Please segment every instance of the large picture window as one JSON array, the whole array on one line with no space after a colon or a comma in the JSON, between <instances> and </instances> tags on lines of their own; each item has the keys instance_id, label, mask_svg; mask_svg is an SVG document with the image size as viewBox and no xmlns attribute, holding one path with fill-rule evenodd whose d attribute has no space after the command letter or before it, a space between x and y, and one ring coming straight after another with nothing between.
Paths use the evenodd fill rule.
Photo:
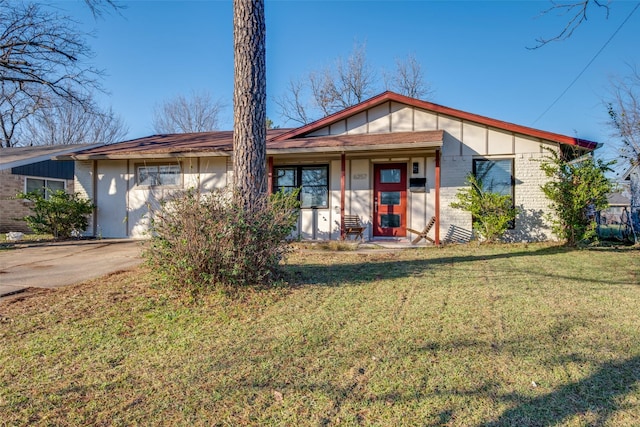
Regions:
<instances>
[{"instance_id":1,"label":"large picture window","mask_svg":"<svg viewBox=\"0 0 640 427\"><path fill-rule=\"evenodd\" d=\"M324 165L320 166L314 165L312 166L286 166L274 168L273 191L275 192L281 190L288 192L300 188L300 196L301 208L328 208L328 166Z\"/></svg>"},{"instance_id":2,"label":"large picture window","mask_svg":"<svg viewBox=\"0 0 640 427\"><path fill-rule=\"evenodd\" d=\"M473 174L482 184L485 191L511 196L512 203L515 207L515 190L514 167L513 159L473 159ZM511 223L510 228L514 228L515 224Z\"/></svg>"},{"instance_id":3,"label":"large picture window","mask_svg":"<svg viewBox=\"0 0 640 427\"><path fill-rule=\"evenodd\" d=\"M181 172L179 164L155 164L153 165L140 165L136 167L137 177L137 184L140 186L179 186L181 183Z\"/></svg>"},{"instance_id":4,"label":"large picture window","mask_svg":"<svg viewBox=\"0 0 640 427\"><path fill-rule=\"evenodd\" d=\"M36 193L40 194L44 198L48 199L50 194L57 191L61 190L65 191L65 181L61 180L38 178L26 178L25 189L27 193Z\"/></svg>"}]
</instances>

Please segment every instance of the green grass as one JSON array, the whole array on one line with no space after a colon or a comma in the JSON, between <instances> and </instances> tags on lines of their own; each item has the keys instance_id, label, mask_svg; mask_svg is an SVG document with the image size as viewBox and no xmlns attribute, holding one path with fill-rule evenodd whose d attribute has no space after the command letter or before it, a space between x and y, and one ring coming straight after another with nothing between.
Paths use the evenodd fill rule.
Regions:
<instances>
[{"instance_id":1,"label":"green grass","mask_svg":"<svg viewBox=\"0 0 640 427\"><path fill-rule=\"evenodd\" d=\"M288 259L289 285L265 290L247 290L233 297L215 293L196 301L167 289L154 286L154 275L143 268L60 290L34 293L0 304L0 425L204 425L557 426L638 426L640 417L640 253L637 248L573 250L551 245L456 246L395 251L336 251L299 249Z\"/></svg>"}]
</instances>

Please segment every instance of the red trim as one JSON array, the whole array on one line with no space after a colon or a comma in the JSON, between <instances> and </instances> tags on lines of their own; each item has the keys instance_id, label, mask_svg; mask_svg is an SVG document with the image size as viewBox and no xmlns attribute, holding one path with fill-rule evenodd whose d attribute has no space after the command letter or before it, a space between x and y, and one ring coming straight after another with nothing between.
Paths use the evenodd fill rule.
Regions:
<instances>
[{"instance_id":1,"label":"red trim","mask_svg":"<svg viewBox=\"0 0 640 427\"><path fill-rule=\"evenodd\" d=\"M572 137L506 122L428 102L404 96L390 91L387 91L368 100L301 127L283 133L274 137L271 141L280 141L294 138L301 135L307 134L340 120L385 102L394 101L456 118L470 121L503 130L552 141L564 144L572 145L592 150L597 147L597 143L592 141Z\"/></svg>"},{"instance_id":2,"label":"red trim","mask_svg":"<svg viewBox=\"0 0 640 427\"><path fill-rule=\"evenodd\" d=\"M440 154L440 150L436 150L435 156L435 215L436 219L435 226L435 245L440 245L440 197L441 173Z\"/></svg>"},{"instance_id":3,"label":"red trim","mask_svg":"<svg viewBox=\"0 0 640 427\"><path fill-rule=\"evenodd\" d=\"M341 240L345 240L345 229L344 225L345 213L345 181L346 157L345 153L342 153L341 158L341 183L340 206L340 213L341 235Z\"/></svg>"}]
</instances>

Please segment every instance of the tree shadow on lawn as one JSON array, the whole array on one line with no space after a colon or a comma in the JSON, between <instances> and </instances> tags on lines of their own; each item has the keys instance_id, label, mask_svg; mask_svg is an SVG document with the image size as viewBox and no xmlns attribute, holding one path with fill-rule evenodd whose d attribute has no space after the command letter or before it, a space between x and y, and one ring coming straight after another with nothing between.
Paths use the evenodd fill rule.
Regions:
<instances>
[{"instance_id":1,"label":"tree shadow on lawn","mask_svg":"<svg viewBox=\"0 0 640 427\"><path fill-rule=\"evenodd\" d=\"M349 263L323 264L303 264L287 263L285 269L289 282L293 285L309 285L342 286L346 284L360 285L379 280L390 280L413 277L418 278L425 276L426 272L445 268L450 269L470 263L522 257L530 257L551 256L571 252L577 249L560 246L553 246L539 249L514 251L505 246L504 252L489 254L439 257L414 260L400 260L392 253L361 253L355 252L343 253L347 256L361 256L361 261ZM524 269L510 268L509 273L513 275L518 274L545 277L603 285L631 285L636 284L619 278L607 280L597 280L587 277L579 277L576 273L563 275L554 274L542 269ZM621 250L613 249L611 251L619 252ZM495 267L492 271L499 272Z\"/></svg>"},{"instance_id":2,"label":"tree shadow on lawn","mask_svg":"<svg viewBox=\"0 0 640 427\"><path fill-rule=\"evenodd\" d=\"M571 383L551 392L535 398L525 398L518 396L511 396L512 400L518 401L517 406L504 412L496 421L480 424L488 427L511 426L534 426L543 427L555 425L568 421L571 416L592 413L596 418L592 425L602 426L616 411L628 409L619 402L627 394L640 383L640 355L621 361L610 361L602 364L594 374L582 380Z\"/></svg>"}]
</instances>

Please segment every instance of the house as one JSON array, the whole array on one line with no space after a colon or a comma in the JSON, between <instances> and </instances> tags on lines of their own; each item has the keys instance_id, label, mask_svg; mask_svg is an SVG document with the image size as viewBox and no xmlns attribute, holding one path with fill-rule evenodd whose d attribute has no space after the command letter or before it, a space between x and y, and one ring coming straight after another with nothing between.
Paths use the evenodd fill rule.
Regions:
<instances>
[{"instance_id":1,"label":"house","mask_svg":"<svg viewBox=\"0 0 640 427\"><path fill-rule=\"evenodd\" d=\"M466 185L465 180L469 173L478 174L489 189L510 195L521 211L506 238L516 241L553 238L542 217L548 210L548 203L539 186L546 180L537 161L546 155L543 146L558 150L573 148L582 154L598 147L596 143L501 121L389 92L385 92L366 101L299 128L269 130L267 137L267 163L269 188L273 190L301 187L301 211L295 236L306 239L341 239L344 215L357 215L366 226L365 239L411 239L416 236L408 229L421 230L435 217L435 224L428 236L437 243L448 241L466 241L471 237L472 219L468 213L449 207L458 189ZM222 188L232 182L232 131L189 134L157 135L86 150L58 157L77 161L75 189L94 201L97 207L88 233L105 237L143 237L148 229L151 208L174 190L198 186L203 190Z\"/></svg>"},{"instance_id":2,"label":"house","mask_svg":"<svg viewBox=\"0 0 640 427\"><path fill-rule=\"evenodd\" d=\"M74 162L64 162L51 160L53 156L66 154L96 146L97 145L76 144L70 145L18 147L0 148L0 233L15 231L22 232L29 232L25 222L18 220L30 214L29 202L16 198L17 194L35 191L40 191L45 196L45 188L51 190L65 190L72 193L74 189Z\"/></svg>"}]
</instances>

